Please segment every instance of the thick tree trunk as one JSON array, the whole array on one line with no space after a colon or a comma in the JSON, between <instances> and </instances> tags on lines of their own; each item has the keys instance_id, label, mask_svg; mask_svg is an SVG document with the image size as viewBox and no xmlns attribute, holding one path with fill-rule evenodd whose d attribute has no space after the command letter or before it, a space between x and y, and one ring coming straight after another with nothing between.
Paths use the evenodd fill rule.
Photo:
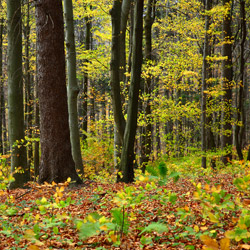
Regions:
<instances>
[{"instance_id":1,"label":"thick tree trunk","mask_svg":"<svg viewBox=\"0 0 250 250\"><path fill-rule=\"evenodd\" d=\"M209 50L210 52L209 45L209 39L210 37L208 33L210 24L210 17L206 14L205 21L205 37L204 42L203 57L202 78L202 90L201 97L202 95L201 108L201 140L203 156L202 157L202 167L206 169L206 156L205 156L207 148L207 128L206 130L207 122L207 114L206 116L207 109L206 105L207 99L206 93L207 87L207 81L209 78L209 67L207 59L207 56L209 56ZM211 9L212 5L212 0L206 0L205 5L205 10L208 11Z\"/></svg>"},{"instance_id":2,"label":"thick tree trunk","mask_svg":"<svg viewBox=\"0 0 250 250\"><path fill-rule=\"evenodd\" d=\"M30 179L30 175L29 170L27 167L27 162L26 149L24 145L24 119L23 96L22 64L22 30L21 7L21 0L8 0L7 3L8 36L8 103L9 109L8 116L9 132L9 138L11 150L11 171L14 175L15 180L10 184L10 188L14 188L21 187Z\"/></svg>"},{"instance_id":3,"label":"thick tree trunk","mask_svg":"<svg viewBox=\"0 0 250 250\"><path fill-rule=\"evenodd\" d=\"M62 2L55 0L41 0L36 6L37 40L38 87L38 92L40 108L40 129L41 133L40 137L41 147L41 161L39 169L39 183L47 182L51 183L53 181L57 183L66 181L68 177L77 183L83 183L77 174L72 156L71 149L68 115L66 82L65 69L64 38L64 32Z\"/></svg>"},{"instance_id":4,"label":"thick tree trunk","mask_svg":"<svg viewBox=\"0 0 250 250\"><path fill-rule=\"evenodd\" d=\"M78 121L77 100L78 95L79 91L79 87L77 82L76 71L76 60L75 39L74 32L73 13L72 0L64 0L64 7L66 27L66 37L67 59L67 63L68 83L67 87L68 99L69 121L70 131L70 135L72 151L72 155L75 163L76 168L79 173L83 175L84 173L83 169L83 165L81 153L80 140Z\"/></svg>"},{"instance_id":5,"label":"thick tree trunk","mask_svg":"<svg viewBox=\"0 0 250 250\"><path fill-rule=\"evenodd\" d=\"M222 63L222 88L225 93L222 98L222 108L223 106L222 115L222 127L221 146L222 150L228 151L222 156L222 160L224 164L228 163L232 157L232 148L231 150L232 142L232 126L231 122L232 112L231 108L232 104L232 81L233 77L232 56L232 44L231 21L231 14L230 10L231 10L230 6L231 0L223 0L223 4L228 8L228 10L224 17L223 24L223 40L224 42L222 48L222 56L226 58Z\"/></svg>"},{"instance_id":6,"label":"thick tree trunk","mask_svg":"<svg viewBox=\"0 0 250 250\"><path fill-rule=\"evenodd\" d=\"M244 104L243 106L244 100L244 84L245 62L244 54L245 52L246 30L245 4L245 0L240 0L240 5L241 25L241 33L240 54L240 78L239 97L239 101L237 105L237 122L242 122L242 126L236 124L235 135L235 141L237 153L240 160L243 160L242 145L242 141L241 137L242 133L240 133L244 128L245 124L244 123Z\"/></svg>"},{"instance_id":7,"label":"thick tree trunk","mask_svg":"<svg viewBox=\"0 0 250 250\"><path fill-rule=\"evenodd\" d=\"M135 21L133 41L132 69L131 74L131 82L129 92L129 99L127 115L127 120L125 129L121 159L122 181L128 183L134 181L134 146L137 124L138 105L139 93L141 77L142 55L142 48L143 26L143 0L136 0L135 13Z\"/></svg>"}]
</instances>

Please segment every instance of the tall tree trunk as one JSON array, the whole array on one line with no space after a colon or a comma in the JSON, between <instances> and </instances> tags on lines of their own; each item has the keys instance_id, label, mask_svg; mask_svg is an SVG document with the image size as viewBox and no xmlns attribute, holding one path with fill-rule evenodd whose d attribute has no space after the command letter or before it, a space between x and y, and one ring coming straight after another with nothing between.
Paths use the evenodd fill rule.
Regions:
<instances>
[{"instance_id":1,"label":"tall tree trunk","mask_svg":"<svg viewBox=\"0 0 250 250\"><path fill-rule=\"evenodd\" d=\"M84 173L83 169L83 165L81 153L80 140L78 121L77 99L79 92L79 87L77 82L76 71L76 57L75 42L73 17L73 13L72 0L64 0L64 7L66 27L66 37L67 59L67 63L68 83L67 87L68 99L69 121L70 131L70 135L73 159L75 163L76 168L79 173L83 175Z\"/></svg>"},{"instance_id":2,"label":"tall tree trunk","mask_svg":"<svg viewBox=\"0 0 250 250\"><path fill-rule=\"evenodd\" d=\"M239 132L244 129L244 125L245 126L243 117L244 115L244 105L243 107L244 99L244 83L245 63L244 53L245 51L246 31L246 26L245 5L245 0L240 0L240 5L241 25L241 33L240 54L240 78L239 97L239 101L237 107L237 122L242 122L242 126L236 124L235 135L235 141L237 153L240 160L243 160L243 156L241 146L242 148L242 141L241 137L242 133Z\"/></svg>"},{"instance_id":3,"label":"tall tree trunk","mask_svg":"<svg viewBox=\"0 0 250 250\"><path fill-rule=\"evenodd\" d=\"M221 146L222 150L228 151L222 156L222 160L224 164L228 163L232 157L232 148L231 150L232 142L232 126L231 121L232 113L231 109L232 101L232 81L233 77L232 56L232 44L231 21L231 11L230 0L223 0L223 5L227 8L227 12L224 17L223 24L223 40L224 42L222 48L222 56L225 58L222 63L222 88L225 93L222 98L222 108L223 106L222 113L222 127Z\"/></svg>"},{"instance_id":4,"label":"tall tree trunk","mask_svg":"<svg viewBox=\"0 0 250 250\"><path fill-rule=\"evenodd\" d=\"M150 106L151 98L151 91L152 87L151 86L152 76L150 73L145 81L144 90L144 94L146 95L145 112L146 125L145 132L142 136L142 147L141 145L142 153L142 159L141 163L143 166L143 170L145 170L145 164L147 164L152 150L151 148L152 142L151 137L152 139L152 135L151 114L151 104ZM147 66L151 65L152 61L152 26L154 21L155 9L155 0L148 0L147 3L147 10L145 18L145 24L144 28L145 32L145 59Z\"/></svg>"},{"instance_id":5,"label":"tall tree trunk","mask_svg":"<svg viewBox=\"0 0 250 250\"><path fill-rule=\"evenodd\" d=\"M40 129L41 133L40 137L41 147L41 161L39 169L39 183L47 182L51 183L53 181L57 183L66 181L69 176L77 184L82 182L77 174L72 156L70 138L67 101L66 79L65 70L64 37L64 29L62 1L41 0L36 5L37 42L38 86L38 91L40 111Z\"/></svg>"},{"instance_id":6,"label":"tall tree trunk","mask_svg":"<svg viewBox=\"0 0 250 250\"><path fill-rule=\"evenodd\" d=\"M4 97L3 80L3 20L1 17L0 22L0 154L3 154L4 150L3 141L3 129L2 131L3 125L3 114L2 116L4 109L4 101L3 103ZM2 4L0 4L0 7L2 7Z\"/></svg>"},{"instance_id":7,"label":"tall tree trunk","mask_svg":"<svg viewBox=\"0 0 250 250\"><path fill-rule=\"evenodd\" d=\"M86 142L87 137L88 121L88 81L89 83L88 71L84 72L83 87L83 102L82 106L83 112L83 124L82 128L84 132L83 136L83 140L86 145L87 145L87 140ZM87 51L91 49L91 29L92 23L90 17L86 16L85 19L86 30L85 41L85 50L87 50ZM86 65L88 61L89 60L85 60Z\"/></svg>"},{"instance_id":8,"label":"tall tree trunk","mask_svg":"<svg viewBox=\"0 0 250 250\"><path fill-rule=\"evenodd\" d=\"M134 153L134 146L137 124L138 105L139 93L141 77L142 55L142 48L143 26L143 0L136 0L135 13L135 21L133 41L132 69L131 74L131 82L129 92L129 99L127 115L127 120L124 135L123 146L122 150L121 159L122 181L128 183L134 181L134 162L135 158Z\"/></svg>"},{"instance_id":9,"label":"tall tree trunk","mask_svg":"<svg viewBox=\"0 0 250 250\"><path fill-rule=\"evenodd\" d=\"M25 54L24 63L24 67L25 95L25 118L26 130L26 134L28 138L32 138L32 114L33 106L32 99L33 101L32 95L31 84L30 63L30 5L29 0L26 0L25 5L27 7L25 15L25 21L23 29L25 44ZM27 146L27 166L30 168L33 157L32 143L28 141Z\"/></svg>"},{"instance_id":10,"label":"tall tree trunk","mask_svg":"<svg viewBox=\"0 0 250 250\"><path fill-rule=\"evenodd\" d=\"M10 188L14 188L21 187L30 179L30 175L29 168L27 168L27 161L26 150L24 140L24 119L23 96L22 64L22 30L21 7L21 0L7 0L7 10L8 32L8 102L9 110L8 114L9 134L9 138L11 150L11 172L13 173L15 180L10 183ZM20 167L21 169L17 171Z\"/></svg>"},{"instance_id":11,"label":"tall tree trunk","mask_svg":"<svg viewBox=\"0 0 250 250\"><path fill-rule=\"evenodd\" d=\"M203 156L202 157L202 167L206 169L206 156L205 156L207 148L207 128L206 130L207 122L206 116L207 108L206 104L207 100L207 96L206 94L207 86L207 81L210 77L208 73L209 71L209 67L207 59L207 57L209 54L210 49L209 48L209 39L210 37L208 33L210 24L210 17L206 14L205 21L205 36L204 43L203 56L202 77L202 90L201 97L202 95L201 112L201 140ZM212 0L206 0L205 5L205 10L208 11L211 9L212 5Z\"/></svg>"},{"instance_id":12,"label":"tall tree trunk","mask_svg":"<svg viewBox=\"0 0 250 250\"><path fill-rule=\"evenodd\" d=\"M125 121L122 110L121 92L120 83L120 35L121 29L120 31L121 23L121 1L119 0L114 0L113 5L113 6L110 12L112 21L112 34L111 57L110 67L111 75L111 87L112 103L115 123L120 137L120 140L123 141L124 132L125 128Z\"/></svg>"}]
</instances>

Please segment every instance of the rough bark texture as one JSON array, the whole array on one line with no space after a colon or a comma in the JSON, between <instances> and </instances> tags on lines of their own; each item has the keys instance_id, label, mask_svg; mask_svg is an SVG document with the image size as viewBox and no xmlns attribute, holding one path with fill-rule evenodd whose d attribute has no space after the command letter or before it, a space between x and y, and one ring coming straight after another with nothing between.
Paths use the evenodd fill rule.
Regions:
<instances>
[{"instance_id":1,"label":"rough bark texture","mask_svg":"<svg viewBox=\"0 0 250 250\"><path fill-rule=\"evenodd\" d=\"M40 108L40 128L41 134L40 138L41 146L41 161L39 169L39 183L48 182L64 182L69 177L77 183L81 183L81 180L77 174L71 152L70 133L69 129L66 84L65 67L64 40L64 34L63 17L62 2L57 0L42 0L37 3L36 8L37 38L37 53L38 75L38 92Z\"/></svg>"},{"instance_id":2,"label":"rough bark texture","mask_svg":"<svg viewBox=\"0 0 250 250\"><path fill-rule=\"evenodd\" d=\"M11 171L14 175L15 181L10 184L10 188L14 188L21 187L30 179L29 172L27 165L26 149L24 145L24 119L23 96L22 64L22 31L21 8L21 0L8 0L7 3L8 36L8 102L9 110L8 114L9 134L9 138L11 150ZM22 172L16 170L21 168ZM18 148L16 144L19 144Z\"/></svg>"},{"instance_id":3,"label":"rough bark texture","mask_svg":"<svg viewBox=\"0 0 250 250\"><path fill-rule=\"evenodd\" d=\"M78 122L77 99L79 91L79 87L77 82L76 71L76 60L75 39L74 32L73 13L72 0L64 0L64 9L66 25L66 37L67 59L67 63L68 83L67 87L68 99L69 121L70 131L70 135L72 150L72 154L75 164L76 168L80 174L84 174L83 168L83 164L81 155L80 138Z\"/></svg>"},{"instance_id":4,"label":"rough bark texture","mask_svg":"<svg viewBox=\"0 0 250 250\"><path fill-rule=\"evenodd\" d=\"M206 107L207 97L205 92L207 89L207 81L209 78L209 67L207 59L207 56L209 56L209 39L210 37L208 33L209 28L210 24L210 17L206 14L205 21L205 32L206 30L204 42L203 57L202 78L202 90L201 97L202 95L201 110L202 114L201 115L201 137L202 151L204 155L202 157L202 167L206 169L206 156L205 156L207 148L207 135L206 124L207 126ZM208 11L211 9L212 5L212 1L210 0L206 0L205 5L205 10Z\"/></svg>"},{"instance_id":5,"label":"rough bark texture","mask_svg":"<svg viewBox=\"0 0 250 250\"><path fill-rule=\"evenodd\" d=\"M245 81L244 77L245 69L245 60L244 56L245 52L246 30L246 25L245 4L245 0L240 0L240 4L241 24L241 33L240 54L240 78L239 97L239 101L237 105L237 120L238 122L242 121L242 126L236 125L235 134L235 141L237 153L240 160L243 160L242 145L242 137L245 124L244 123L244 104L243 106L244 100L244 87Z\"/></svg>"},{"instance_id":6,"label":"rough bark texture","mask_svg":"<svg viewBox=\"0 0 250 250\"><path fill-rule=\"evenodd\" d=\"M232 112L231 108L232 102L232 81L233 77L232 56L232 44L231 21L231 9L230 5L231 1L229 0L224 0L223 3L228 10L224 17L223 24L223 38L224 42L222 48L222 56L226 58L222 63L222 88L225 92L222 98L222 108L223 106L222 115L222 127L221 146L222 150L227 150L227 152L222 156L222 160L225 165L232 158L232 153L230 148L232 145L232 126L231 122Z\"/></svg>"},{"instance_id":7,"label":"rough bark texture","mask_svg":"<svg viewBox=\"0 0 250 250\"><path fill-rule=\"evenodd\" d=\"M122 181L128 183L134 181L134 166L135 162L134 151L134 146L137 123L138 105L139 93L141 77L142 55L142 48L143 26L143 0L137 0L135 10L135 21L133 41L132 69L131 74L131 82L129 92L129 101L127 115L127 120L125 129L121 159Z\"/></svg>"}]
</instances>

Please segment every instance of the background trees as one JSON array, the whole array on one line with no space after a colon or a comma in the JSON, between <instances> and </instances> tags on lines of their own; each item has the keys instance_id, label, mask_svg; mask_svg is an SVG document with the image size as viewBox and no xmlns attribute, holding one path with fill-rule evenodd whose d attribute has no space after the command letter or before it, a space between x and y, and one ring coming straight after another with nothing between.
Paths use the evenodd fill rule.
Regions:
<instances>
[{"instance_id":1,"label":"background trees","mask_svg":"<svg viewBox=\"0 0 250 250\"><path fill-rule=\"evenodd\" d=\"M130 162L126 165L124 155L117 161L122 166L141 166L160 159L166 160L172 157L181 157L194 152L202 156L200 151L202 147L203 167L208 166L213 154L219 155L225 164L230 163L232 157L236 157L234 147L236 147L239 159L244 158L249 142L249 104L248 100L249 58L247 47L249 46L249 1L206 1L206 5L201 1L196 0L186 1L158 0L145 2L142 7L143 17L138 18L143 24L144 39L142 43L142 73L137 72L135 81L135 71L140 69L140 62L135 62L135 57L140 55L140 49L136 48L138 40L133 40L137 34L136 21L137 1L77 0L73 2L73 10L75 42L76 56L76 76L73 83L80 87L77 103L78 107L78 121L74 122L75 128L80 127L80 141L78 134L78 158L81 152L86 175L90 172L114 172L112 155L114 151L114 120L116 125L123 151L136 152L134 159L131 154ZM32 105L36 103L35 94L35 79L39 80L42 72L35 62L36 45L34 11L33 5L23 2L22 9L23 32L24 36L22 56L25 88L20 87L25 97L25 109L22 103L20 108L25 111L26 128L21 129L31 147L30 165L33 170L34 138L40 133L35 126L35 117ZM5 130L7 125L12 126L11 113L5 125L7 91L6 44L11 48L12 44L11 37L7 39L4 21L1 26L2 55L1 114L1 154L7 155L8 149ZM49 130L51 121L56 115L47 114L45 119L41 116L41 133ZM56 29L54 20L49 13L43 21L52 27L48 32ZM135 136L135 147L133 141L125 143L125 130ZM2 0L3 10L0 18L4 18L7 2ZM11 140L11 145L21 138L12 138L10 128L8 134ZM8 86L11 90L12 74L8 73ZM41 145L49 144L48 140L41 135ZM56 72L52 62L48 60L45 64ZM133 115L133 125L138 122L138 126L127 127ZM133 179L133 170L128 175L128 182ZM9 14L9 26L15 21ZM131 108L132 95L134 98L135 108ZM48 102L39 97L40 105ZM68 58L75 53L68 49ZM9 96L8 105L11 111L11 96ZM48 122L47 127L42 129L44 122ZM36 47L39 55L41 47ZM134 82L138 86L133 90ZM73 105L76 109L76 97ZM61 87L57 86L56 93ZM61 103L60 108L66 106ZM63 24L67 24L67 18ZM10 31L16 27L12 26Z\"/></svg>"}]
</instances>

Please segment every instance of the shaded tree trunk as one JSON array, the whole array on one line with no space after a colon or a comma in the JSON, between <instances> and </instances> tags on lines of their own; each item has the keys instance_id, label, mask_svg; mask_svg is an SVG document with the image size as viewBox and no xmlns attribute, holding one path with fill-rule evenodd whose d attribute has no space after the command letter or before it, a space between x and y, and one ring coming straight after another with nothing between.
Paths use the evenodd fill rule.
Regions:
<instances>
[{"instance_id":1,"label":"shaded tree trunk","mask_svg":"<svg viewBox=\"0 0 250 250\"><path fill-rule=\"evenodd\" d=\"M85 144L87 143L86 138L87 140L88 119L88 80L89 82L88 71L84 72L83 87L83 102L82 106L83 112L83 125L82 127L84 132L83 137ZM91 48L91 28L92 24L91 20L87 15L85 18L86 29L85 42L85 50L90 50ZM85 60L85 63L88 63L88 60Z\"/></svg>"},{"instance_id":2,"label":"shaded tree trunk","mask_svg":"<svg viewBox=\"0 0 250 250\"><path fill-rule=\"evenodd\" d=\"M207 108L206 104L207 100L207 94L206 96L207 85L207 81L209 78L209 67L207 59L207 55L208 57L210 53L209 44L209 40L210 36L208 34L210 23L210 17L206 14L205 21L205 36L203 54L202 78L202 90L201 97L202 95L201 110L201 140L203 156L202 157L202 167L206 169L206 156L205 156L207 148L207 128L206 130L207 122L207 114L206 116ZM211 9L212 5L212 0L206 0L205 5L205 10L208 11Z\"/></svg>"},{"instance_id":3,"label":"shaded tree trunk","mask_svg":"<svg viewBox=\"0 0 250 250\"><path fill-rule=\"evenodd\" d=\"M132 63L131 78L131 82L129 92L129 101L128 106L126 127L125 128L123 144L121 158L121 164L122 176L121 181L128 183L134 181L134 163L135 165L134 147L135 137L137 125L138 103L141 77L142 55L142 48L143 26L143 0L136 0L135 11L135 20L133 42Z\"/></svg>"},{"instance_id":4,"label":"shaded tree trunk","mask_svg":"<svg viewBox=\"0 0 250 250\"><path fill-rule=\"evenodd\" d=\"M3 154L4 150L3 141L3 129L2 131L3 125L3 120L4 102L4 97L3 80L3 20L1 17L0 22L0 154ZM1 3L0 6L1 7L2 7Z\"/></svg>"},{"instance_id":5,"label":"shaded tree trunk","mask_svg":"<svg viewBox=\"0 0 250 250\"><path fill-rule=\"evenodd\" d=\"M231 150L232 142L232 126L231 121L232 113L231 109L232 101L232 81L233 77L232 56L232 44L231 21L231 11L230 13L231 8L229 7L231 2L230 0L223 0L223 5L227 6L228 10L224 17L223 24L223 40L224 42L222 48L222 56L227 58L222 61L222 88L225 93L222 98L222 119L221 117L222 125L221 148L227 151L222 157L222 160L224 164L228 163L232 157L232 148Z\"/></svg>"},{"instance_id":6,"label":"shaded tree trunk","mask_svg":"<svg viewBox=\"0 0 250 250\"><path fill-rule=\"evenodd\" d=\"M76 168L79 173L83 175L84 173L83 169L83 165L81 153L80 140L78 121L77 99L79 92L79 87L77 82L76 71L76 57L75 42L73 17L73 13L72 0L64 0L64 7L66 27L66 37L67 59L67 63L68 83L67 87L68 99L69 121L70 131L70 135L73 159L75 163Z\"/></svg>"},{"instance_id":7,"label":"shaded tree trunk","mask_svg":"<svg viewBox=\"0 0 250 250\"><path fill-rule=\"evenodd\" d=\"M15 179L16 180L10 183L10 188L22 187L26 182L30 180L30 174L29 169L27 166L27 160L25 144L24 137L24 119L23 96L22 63L22 30L21 7L21 0L7 0L7 10L8 32L8 104L9 108L8 117L9 137L11 152L11 171ZM20 168L20 171L16 171Z\"/></svg>"},{"instance_id":8,"label":"shaded tree trunk","mask_svg":"<svg viewBox=\"0 0 250 250\"><path fill-rule=\"evenodd\" d=\"M53 181L57 183L66 181L69 176L76 184L83 183L77 174L72 156L71 149L68 115L66 82L65 69L64 38L64 30L62 1L41 0L36 5L37 42L38 86L38 90L40 113L40 129L41 133L40 137L41 147L41 161L39 169L39 183L47 182L50 183Z\"/></svg>"},{"instance_id":9,"label":"shaded tree trunk","mask_svg":"<svg viewBox=\"0 0 250 250\"><path fill-rule=\"evenodd\" d=\"M237 107L237 122L242 122L242 126L236 124L235 135L235 141L237 153L240 160L243 160L242 147L242 132L241 132L244 128L245 124L244 123L244 104L243 106L244 100L244 84L245 78L244 80L245 66L245 61L244 54L245 50L246 32L246 25L245 4L245 0L240 0L240 5L241 25L241 33L240 54L240 78L239 97L239 101Z\"/></svg>"},{"instance_id":10,"label":"shaded tree trunk","mask_svg":"<svg viewBox=\"0 0 250 250\"><path fill-rule=\"evenodd\" d=\"M152 144L152 139L151 141L152 136L151 113L151 104L150 106L151 98L151 92L152 88L151 86L152 76L150 73L149 75L145 81L144 90L144 94L146 95L145 112L146 125L145 132L142 136L142 158L141 163L143 166L143 170L145 170L145 164L147 164L152 150L151 146ZM155 0L148 0L147 5L147 10L145 18L145 24L144 28L145 32L145 58L146 64L151 65L152 57L152 26L154 21L155 9Z\"/></svg>"},{"instance_id":11,"label":"shaded tree trunk","mask_svg":"<svg viewBox=\"0 0 250 250\"><path fill-rule=\"evenodd\" d=\"M24 69L25 95L25 114L26 134L29 139L33 138L32 137L32 116L33 106L32 99L33 101L32 94L30 67L30 4L27 0L24 5L28 7L25 10L25 22L23 28L24 37L25 41L25 52L24 65ZM27 146L27 165L30 169L33 158L33 156L32 143L28 141Z\"/></svg>"}]
</instances>

